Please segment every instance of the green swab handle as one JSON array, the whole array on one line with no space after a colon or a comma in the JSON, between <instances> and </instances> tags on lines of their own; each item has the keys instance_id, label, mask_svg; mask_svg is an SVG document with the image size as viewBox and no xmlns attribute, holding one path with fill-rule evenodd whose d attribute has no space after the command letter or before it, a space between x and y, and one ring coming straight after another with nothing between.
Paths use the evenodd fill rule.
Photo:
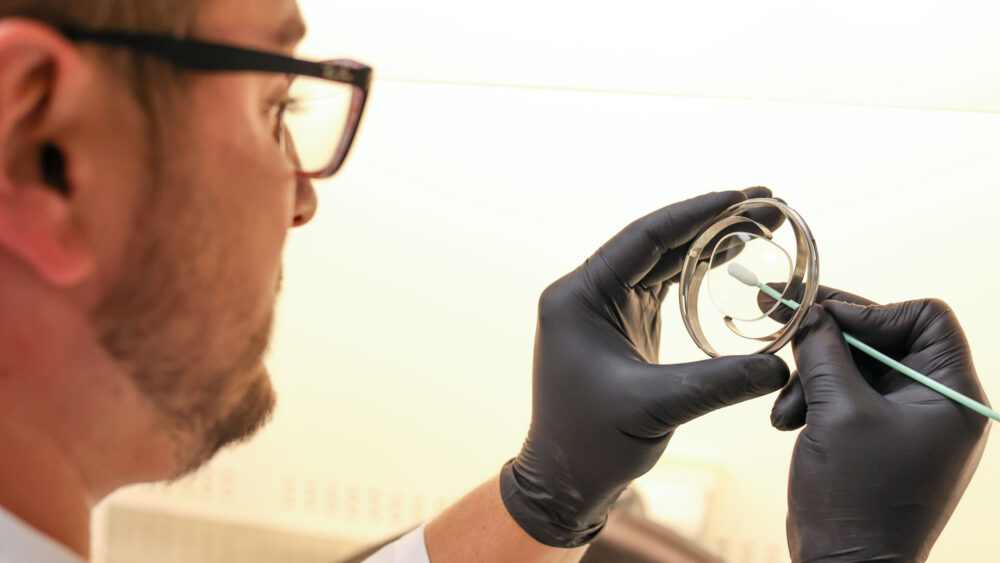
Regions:
<instances>
[{"instance_id":1,"label":"green swab handle","mask_svg":"<svg viewBox=\"0 0 1000 563\"><path fill-rule=\"evenodd\" d=\"M852 346L888 366L935 391L961 404L978 413L1000 422L1000 413L926 376L873 348L844 331L845 340ZM759 288L765 293L793 310L797 310L800 305L795 301L782 298L780 293L766 284L758 284Z\"/></svg>"}]
</instances>

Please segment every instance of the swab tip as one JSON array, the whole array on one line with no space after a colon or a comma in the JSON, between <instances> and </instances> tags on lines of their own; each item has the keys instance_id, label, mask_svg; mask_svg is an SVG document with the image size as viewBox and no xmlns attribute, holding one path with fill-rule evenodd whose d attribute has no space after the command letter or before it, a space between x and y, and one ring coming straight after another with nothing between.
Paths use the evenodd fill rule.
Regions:
<instances>
[{"instance_id":1,"label":"swab tip","mask_svg":"<svg viewBox=\"0 0 1000 563\"><path fill-rule=\"evenodd\" d=\"M729 274L747 286L758 287L761 285L756 275L751 271L738 262L731 262L728 267L727 270Z\"/></svg>"}]
</instances>

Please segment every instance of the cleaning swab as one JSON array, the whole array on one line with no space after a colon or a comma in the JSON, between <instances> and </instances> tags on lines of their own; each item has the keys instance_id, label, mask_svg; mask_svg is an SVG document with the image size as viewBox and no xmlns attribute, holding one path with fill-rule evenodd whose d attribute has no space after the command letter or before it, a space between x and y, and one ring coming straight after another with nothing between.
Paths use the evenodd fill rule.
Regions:
<instances>
[{"instance_id":1,"label":"cleaning swab","mask_svg":"<svg viewBox=\"0 0 1000 563\"><path fill-rule=\"evenodd\" d=\"M907 366L864 343L844 331L845 340L851 345L873 358L937 392L975 411L996 421L1000 421L1000 414L987 406L972 399ZM754 273L742 265L736 262L731 262L727 269L729 274L744 284L758 289L793 310L797 310L800 305L796 301L783 298L779 292L767 285L760 282Z\"/></svg>"}]
</instances>

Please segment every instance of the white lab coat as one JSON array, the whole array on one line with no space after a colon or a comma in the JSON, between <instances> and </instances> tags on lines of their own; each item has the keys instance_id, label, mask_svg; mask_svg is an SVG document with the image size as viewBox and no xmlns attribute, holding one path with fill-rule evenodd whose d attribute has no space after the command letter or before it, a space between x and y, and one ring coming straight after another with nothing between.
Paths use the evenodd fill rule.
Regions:
<instances>
[{"instance_id":1,"label":"white lab coat","mask_svg":"<svg viewBox=\"0 0 1000 563\"><path fill-rule=\"evenodd\" d=\"M54 540L24 522L0 506L0 563L87 563L83 559ZM366 560L366 563L429 563L424 538L424 526L421 526L396 541L384 547Z\"/></svg>"},{"instance_id":2,"label":"white lab coat","mask_svg":"<svg viewBox=\"0 0 1000 563\"><path fill-rule=\"evenodd\" d=\"M86 563L83 559L60 544L27 524L0 506L0 563Z\"/></svg>"},{"instance_id":3,"label":"white lab coat","mask_svg":"<svg viewBox=\"0 0 1000 563\"><path fill-rule=\"evenodd\" d=\"M429 563L429 557L427 553L424 536L425 525L421 526L392 543L385 546L375 554L365 560L365 563Z\"/></svg>"}]
</instances>

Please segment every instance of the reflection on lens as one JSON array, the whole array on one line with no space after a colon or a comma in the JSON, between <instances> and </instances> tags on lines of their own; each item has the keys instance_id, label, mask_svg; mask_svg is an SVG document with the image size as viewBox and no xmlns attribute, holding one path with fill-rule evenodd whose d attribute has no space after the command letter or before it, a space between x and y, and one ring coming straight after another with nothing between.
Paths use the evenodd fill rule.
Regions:
<instances>
[{"instance_id":1,"label":"reflection on lens","mask_svg":"<svg viewBox=\"0 0 1000 563\"><path fill-rule=\"evenodd\" d=\"M707 274L708 293L712 303L719 312L734 320L751 322L762 319L773 310L761 311L757 299L760 289L748 285L732 276L724 265L732 259L738 260L739 264L754 274L760 282L767 284L785 284L789 281L792 271L792 260L785 250L768 239L753 233L739 232L726 235L717 243L710 260L710 268ZM733 259L736 250L739 254Z\"/></svg>"},{"instance_id":2,"label":"reflection on lens","mask_svg":"<svg viewBox=\"0 0 1000 563\"><path fill-rule=\"evenodd\" d=\"M326 168L333 159L346 129L355 90L353 86L329 81L299 76L292 83L289 96L293 101L286 110L284 117L286 127L293 140L293 145L298 155L301 169L306 172L317 172Z\"/></svg>"}]
</instances>

